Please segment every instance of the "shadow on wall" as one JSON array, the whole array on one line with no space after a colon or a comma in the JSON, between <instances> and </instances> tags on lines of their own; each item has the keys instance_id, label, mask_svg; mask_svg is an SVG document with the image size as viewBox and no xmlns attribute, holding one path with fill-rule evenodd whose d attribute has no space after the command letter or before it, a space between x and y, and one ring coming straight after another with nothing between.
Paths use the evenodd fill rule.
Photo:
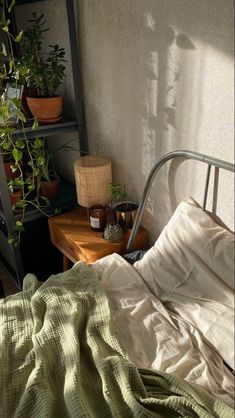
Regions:
<instances>
[{"instance_id":1,"label":"shadow on wall","mask_svg":"<svg viewBox=\"0 0 235 418\"><path fill-rule=\"evenodd\" d=\"M172 211L176 211L175 210L177 206L176 187L177 172L183 162L185 162L185 158L177 158L172 160L169 166L168 177L168 183L169 197L171 205ZM211 185L212 205L212 214L216 217L217 203L218 196L219 174L219 168L214 166L212 172L209 176L208 191ZM204 175L200 179L201 186L203 194L202 193L201 198L198 202L202 207L205 203L205 209L207 208L208 196L205 196L206 188L206 181L208 173L209 166L205 165L204 168ZM195 170L197 165L202 165L201 162L195 162L193 167Z\"/></svg>"},{"instance_id":2,"label":"shadow on wall","mask_svg":"<svg viewBox=\"0 0 235 418\"><path fill-rule=\"evenodd\" d=\"M181 76L181 63L178 54L179 50L186 51L195 50L195 46L189 37L184 33L170 26L166 26L162 22L156 21L152 14L148 13L146 16L146 22L145 39L146 45L145 68L144 72L146 81L145 91L146 103L146 116L142 133L142 147L141 160L142 174L146 177L158 158L162 155L169 151L169 143L171 149L177 148L174 145L175 134L177 130L176 112L179 112L177 100L177 89ZM167 199L168 191L167 176L162 176L158 181L164 181L160 188L164 193L164 199L161 203L161 211L166 214L169 210L169 203ZM160 203L154 201L150 194L146 207L148 214L148 224L154 223L154 208Z\"/></svg>"},{"instance_id":3,"label":"shadow on wall","mask_svg":"<svg viewBox=\"0 0 235 418\"><path fill-rule=\"evenodd\" d=\"M90 151L111 158L113 165L114 181L126 184L128 193L133 200L140 200L146 178L157 159L166 153L177 148L187 148L217 156L222 137L224 140L225 148L224 158L231 142L230 126L231 120L231 57L225 55L229 49L231 32L231 0L165 0L142 2L119 0L92 2L80 1L79 10L82 45L85 100ZM156 197L150 195L144 222L147 229L159 232L171 213L172 207L170 200L166 167L157 180ZM192 168L186 165L179 185L182 190L175 190L178 199L189 185L194 197L201 173L197 173L196 177Z\"/></svg>"},{"instance_id":4,"label":"shadow on wall","mask_svg":"<svg viewBox=\"0 0 235 418\"><path fill-rule=\"evenodd\" d=\"M180 64L175 61L172 55L171 47L177 46L179 48L185 50L194 50L195 46L186 34L182 33L177 34L172 27L165 27L157 26L153 23L147 29L146 39L149 47L148 55L146 58L146 77L148 86L147 123L149 130L147 137L150 137L150 143L152 135L157 132L159 138L163 138L163 132L168 129L169 125L177 130L176 123L176 112L177 104L175 91L181 75ZM152 19L149 15L148 19Z\"/></svg>"}]
</instances>

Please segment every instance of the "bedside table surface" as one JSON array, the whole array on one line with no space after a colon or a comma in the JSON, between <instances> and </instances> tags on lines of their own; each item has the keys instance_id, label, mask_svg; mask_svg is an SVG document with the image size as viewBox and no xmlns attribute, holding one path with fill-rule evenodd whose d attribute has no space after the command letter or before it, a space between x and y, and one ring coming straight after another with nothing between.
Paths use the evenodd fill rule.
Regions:
<instances>
[{"instance_id":1,"label":"bedside table surface","mask_svg":"<svg viewBox=\"0 0 235 418\"><path fill-rule=\"evenodd\" d=\"M124 233L124 237L122 241L117 243L110 243L102 238L102 232L97 232L91 229L88 220L88 214L85 208L79 207L71 211L48 219L51 238L52 243L69 259L73 262L80 260L86 261L88 263L92 263L105 256L115 252L120 254L124 253L131 231L127 229ZM142 249L146 248L148 244L148 238L146 230L144 228L140 227L133 246L133 250Z\"/></svg>"}]
</instances>

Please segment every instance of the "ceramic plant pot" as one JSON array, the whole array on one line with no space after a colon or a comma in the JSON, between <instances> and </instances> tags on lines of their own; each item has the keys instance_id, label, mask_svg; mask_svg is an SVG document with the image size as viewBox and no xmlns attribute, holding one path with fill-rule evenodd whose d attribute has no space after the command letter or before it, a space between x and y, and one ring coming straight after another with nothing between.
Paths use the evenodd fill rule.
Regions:
<instances>
[{"instance_id":1,"label":"ceramic plant pot","mask_svg":"<svg viewBox=\"0 0 235 418\"><path fill-rule=\"evenodd\" d=\"M117 223L121 225L124 229L125 228L131 229L133 225L137 212L139 206L137 203L130 201L124 201L116 204L113 208L115 210L116 214Z\"/></svg>"},{"instance_id":2,"label":"ceramic plant pot","mask_svg":"<svg viewBox=\"0 0 235 418\"><path fill-rule=\"evenodd\" d=\"M13 173L11 169L11 165L15 164L13 162L4 162L4 168L7 180L8 179L14 179L18 177L19 177L20 171L18 169L14 172Z\"/></svg>"},{"instance_id":3,"label":"ceramic plant pot","mask_svg":"<svg viewBox=\"0 0 235 418\"><path fill-rule=\"evenodd\" d=\"M36 91L31 89L27 88L24 87L22 94L21 102L22 104L22 111L26 117L27 118L32 118L33 115L32 114L28 105L27 101L27 97L35 97L36 93Z\"/></svg>"},{"instance_id":4,"label":"ceramic plant pot","mask_svg":"<svg viewBox=\"0 0 235 418\"><path fill-rule=\"evenodd\" d=\"M27 102L31 112L34 117L37 117L38 121L42 123L55 123L59 121L62 117L62 96L56 96L47 98L41 97L27 97Z\"/></svg>"},{"instance_id":5,"label":"ceramic plant pot","mask_svg":"<svg viewBox=\"0 0 235 418\"><path fill-rule=\"evenodd\" d=\"M17 190L19 191L16 191L10 194L10 198L11 206L15 206L18 201L21 200L23 195L22 190Z\"/></svg>"},{"instance_id":6,"label":"ceramic plant pot","mask_svg":"<svg viewBox=\"0 0 235 418\"><path fill-rule=\"evenodd\" d=\"M40 186L41 192L44 197L46 197L51 200L56 198L59 192L60 179L58 177L53 180L49 182L45 181L40 181Z\"/></svg>"}]
</instances>

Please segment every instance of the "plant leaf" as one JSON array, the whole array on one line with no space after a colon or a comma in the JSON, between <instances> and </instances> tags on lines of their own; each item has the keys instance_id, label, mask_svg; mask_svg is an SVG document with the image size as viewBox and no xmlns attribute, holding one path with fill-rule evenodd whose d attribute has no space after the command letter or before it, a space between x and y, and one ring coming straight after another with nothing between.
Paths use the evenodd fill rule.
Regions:
<instances>
[{"instance_id":1,"label":"plant leaf","mask_svg":"<svg viewBox=\"0 0 235 418\"><path fill-rule=\"evenodd\" d=\"M15 142L16 147L19 149L24 149L25 147L25 140L23 139L17 139Z\"/></svg>"},{"instance_id":2,"label":"plant leaf","mask_svg":"<svg viewBox=\"0 0 235 418\"><path fill-rule=\"evenodd\" d=\"M22 29L14 39L15 42L20 42L21 39L23 34L23 30Z\"/></svg>"},{"instance_id":3,"label":"plant leaf","mask_svg":"<svg viewBox=\"0 0 235 418\"><path fill-rule=\"evenodd\" d=\"M10 245L14 245L15 243L15 239L11 234L8 238L8 244Z\"/></svg>"},{"instance_id":4,"label":"plant leaf","mask_svg":"<svg viewBox=\"0 0 235 418\"><path fill-rule=\"evenodd\" d=\"M7 53L5 44L2 42L2 49L1 53L3 56L7 56Z\"/></svg>"},{"instance_id":5,"label":"plant leaf","mask_svg":"<svg viewBox=\"0 0 235 418\"><path fill-rule=\"evenodd\" d=\"M20 232L24 231L24 226L22 222L20 221L16 221L14 228L16 231Z\"/></svg>"},{"instance_id":6,"label":"plant leaf","mask_svg":"<svg viewBox=\"0 0 235 418\"><path fill-rule=\"evenodd\" d=\"M35 138L35 140L33 144L33 148L35 149L39 149L43 147L43 140L39 138Z\"/></svg>"},{"instance_id":7,"label":"plant leaf","mask_svg":"<svg viewBox=\"0 0 235 418\"><path fill-rule=\"evenodd\" d=\"M21 151L15 148L14 148L12 153L14 158L16 162L20 161L22 159L22 155L23 155Z\"/></svg>"},{"instance_id":8,"label":"plant leaf","mask_svg":"<svg viewBox=\"0 0 235 418\"><path fill-rule=\"evenodd\" d=\"M28 189L31 193L31 191L35 190L35 186L33 185L28 185Z\"/></svg>"},{"instance_id":9,"label":"plant leaf","mask_svg":"<svg viewBox=\"0 0 235 418\"><path fill-rule=\"evenodd\" d=\"M8 8L8 12L10 13L16 2L15 0L12 0Z\"/></svg>"},{"instance_id":10,"label":"plant leaf","mask_svg":"<svg viewBox=\"0 0 235 418\"><path fill-rule=\"evenodd\" d=\"M33 130L37 129L39 125L38 122L37 118L35 116L34 121L32 126L32 130Z\"/></svg>"},{"instance_id":11,"label":"plant leaf","mask_svg":"<svg viewBox=\"0 0 235 418\"><path fill-rule=\"evenodd\" d=\"M46 205L49 205L50 204L50 200L46 197L45 196L41 196L41 198L44 202L45 200Z\"/></svg>"},{"instance_id":12,"label":"plant leaf","mask_svg":"<svg viewBox=\"0 0 235 418\"><path fill-rule=\"evenodd\" d=\"M23 208L27 206L27 204L24 200L20 200L16 202L15 207L18 208Z\"/></svg>"}]
</instances>

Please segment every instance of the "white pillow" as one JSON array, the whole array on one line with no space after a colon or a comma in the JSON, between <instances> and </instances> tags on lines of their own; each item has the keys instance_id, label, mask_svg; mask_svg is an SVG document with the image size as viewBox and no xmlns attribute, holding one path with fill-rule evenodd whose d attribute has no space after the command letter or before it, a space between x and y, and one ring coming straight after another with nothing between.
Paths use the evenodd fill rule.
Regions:
<instances>
[{"instance_id":1,"label":"white pillow","mask_svg":"<svg viewBox=\"0 0 235 418\"><path fill-rule=\"evenodd\" d=\"M215 223L213 219L199 207L193 199L191 198L181 202L153 247L146 253L142 259L134 264L135 268L140 272L150 290L172 310L178 313L186 320L192 323L203 333L206 338L217 350L230 367L234 368L234 234Z\"/></svg>"}]
</instances>

